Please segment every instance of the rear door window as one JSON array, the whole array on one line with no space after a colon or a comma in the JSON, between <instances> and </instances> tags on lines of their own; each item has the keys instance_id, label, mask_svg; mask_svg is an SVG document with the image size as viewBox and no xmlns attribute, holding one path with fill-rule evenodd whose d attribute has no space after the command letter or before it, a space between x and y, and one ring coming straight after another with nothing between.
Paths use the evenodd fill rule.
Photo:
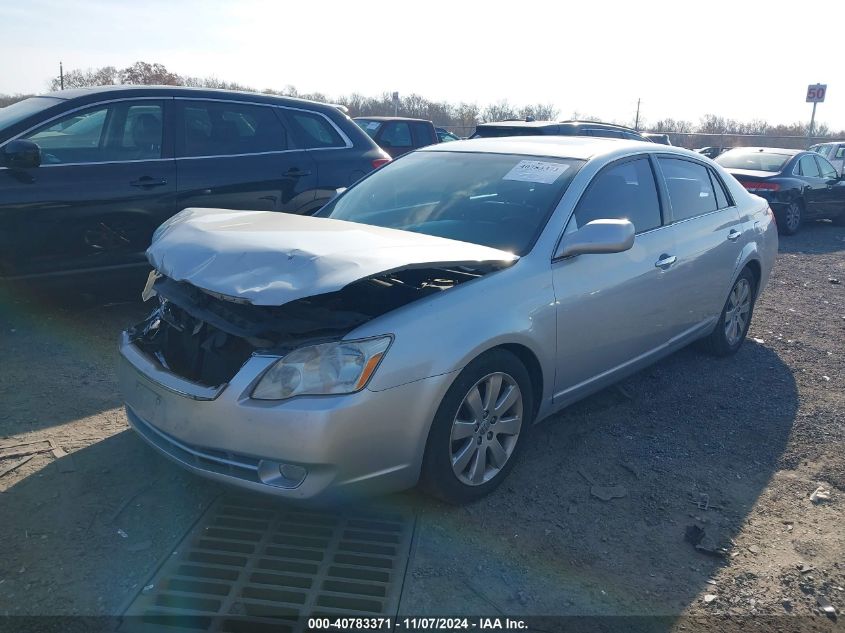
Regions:
<instances>
[{"instance_id":1,"label":"rear door window","mask_svg":"<svg viewBox=\"0 0 845 633\"><path fill-rule=\"evenodd\" d=\"M703 165L682 159L659 157L658 161L665 179L672 208L674 221L681 221L717 210L717 201L708 169Z\"/></svg>"},{"instance_id":2,"label":"rear door window","mask_svg":"<svg viewBox=\"0 0 845 633\"><path fill-rule=\"evenodd\" d=\"M177 135L177 152L180 157L202 157L236 155L262 153L288 149L287 132L272 107L236 103L195 101L182 101L180 129Z\"/></svg>"},{"instance_id":3,"label":"rear door window","mask_svg":"<svg viewBox=\"0 0 845 633\"><path fill-rule=\"evenodd\" d=\"M799 159L798 170L798 174L807 177L816 178L820 178L821 174L817 164L813 156L809 154L803 156Z\"/></svg>"},{"instance_id":4,"label":"rear door window","mask_svg":"<svg viewBox=\"0 0 845 633\"><path fill-rule=\"evenodd\" d=\"M286 114L297 129L304 146L308 148L341 148L346 146L345 142L332 124L323 116L317 113L298 110L287 110Z\"/></svg>"},{"instance_id":5,"label":"rear door window","mask_svg":"<svg viewBox=\"0 0 845 633\"><path fill-rule=\"evenodd\" d=\"M596 175L578 204L573 216L577 225L566 230L573 230L597 219L627 219L633 223L637 234L661 226L661 210L654 176L649 159L645 156L637 159L610 165Z\"/></svg>"}]
</instances>

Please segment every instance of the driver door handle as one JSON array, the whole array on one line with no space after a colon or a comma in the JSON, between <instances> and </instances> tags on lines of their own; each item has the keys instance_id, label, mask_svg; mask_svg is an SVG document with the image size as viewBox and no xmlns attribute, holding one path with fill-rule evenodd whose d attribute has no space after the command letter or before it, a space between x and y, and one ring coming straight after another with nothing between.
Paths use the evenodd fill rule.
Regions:
<instances>
[{"instance_id":1,"label":"driver door handle","mask_svg":"<svg viewBox=\"0 0 845 633\"><path fill-rule=\"evenodd\" d=\"M145 176L133 181L129 182L130 186L144 188L149 187L153 187L162 186L167 184L167 179L155 179L149 176Z\"/></svg>"},{"instance_id":2,"label":"driver door handle","mask_svg":"<svg viewBox=\"0 0 845 633\"><path fill-rule=\"evenodd\" d=\"M666 254L662 254L659 259L655 263L655 267L657 267L665 270L674 264L677 260L676 256L671 256Z\"/></svg>"},{"instance_id":3,"label":"driver door handle","mask_svg":"<svg viewBox=\"0 0 845 633\"><path fill-rule=\"evenodd\" d=\"M735 241L740 237L741 233L741 232L735 229L731 229L728 234L727 239L731 241Z\"/></svg>"}]
</instances>

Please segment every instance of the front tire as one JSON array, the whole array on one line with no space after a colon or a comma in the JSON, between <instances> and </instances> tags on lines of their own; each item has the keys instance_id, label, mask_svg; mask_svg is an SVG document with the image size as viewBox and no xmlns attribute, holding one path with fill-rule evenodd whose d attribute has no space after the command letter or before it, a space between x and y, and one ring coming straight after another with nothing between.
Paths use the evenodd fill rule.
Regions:
<instances>
[{"instance_id":1,"label":"front tire","mask_svg":"<svg viewBox=\"0 0 845 633\"><path fill-rule=\"evenodd\" d=\"M785 235L795 235L799 230L803 221L803 204L797 199L788 204L784 210L776 216L778 232Z\"/></svg>"},{"instance_id":2,"label":"front tire","mask_svg":"<svg viewBox=\"0 0 845 633\"><path fill-rule=\"evenodd\" d=\"M519 359L512 353L502 349L495 349L481 355L464 368L445 395L435 415L427 442L421 476L421 485L428 492L449 503L462 504L477 500L493 491L509 473L524 445L533 420L534 404L529 374Z\"/></svg>"},{"instance_id":3,"label":"front tire","mask_svg":"<svg viewBox=\"0 0 845 633\"><path fill-rule=\"evenodd\" d=\"M755 277L749 269L745 267L734 283L716 326L712 333L702 341L705 350L714 355L722 357L732 355L738 351L745 339L750 325L756 296L757 284Z\"/></svg>"}]
</instances>

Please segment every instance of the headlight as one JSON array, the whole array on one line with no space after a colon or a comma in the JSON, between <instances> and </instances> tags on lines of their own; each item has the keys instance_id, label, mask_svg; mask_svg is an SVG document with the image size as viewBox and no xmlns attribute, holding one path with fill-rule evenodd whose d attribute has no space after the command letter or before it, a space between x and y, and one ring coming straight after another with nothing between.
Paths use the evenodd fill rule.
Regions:
<instances>
[{"instance_id":1,"label":"headlight","mask_svg":"<svg viewBox=\"0 0 845 633\"><path fill-rule=\"evenodd\" d=\"M366 386L392 341L390 335L366 340L333 342L296 349L278 361L265 373L252 392L252 398L264 400L279 400L298 395L344 394L356 392Z\"/></svg>"}]
</instances>

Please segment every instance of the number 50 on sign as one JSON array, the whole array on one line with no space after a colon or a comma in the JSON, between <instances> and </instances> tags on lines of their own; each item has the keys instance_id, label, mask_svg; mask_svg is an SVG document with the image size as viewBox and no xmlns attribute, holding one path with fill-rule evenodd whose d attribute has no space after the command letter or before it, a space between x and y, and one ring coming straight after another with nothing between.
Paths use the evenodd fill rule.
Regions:
<instances>
[{"instance_id":1,"label":"number 50 on sign","mask_svg":"<svg viewBox=\"0 0 845 633\"><path fill-rule=\"evenodd\" d=\"M811 103L817 103L824 102L826 93L827 85L825 84L816 84L808 86L806 98L806 102Z\"/></svg>"}]
</instances>

